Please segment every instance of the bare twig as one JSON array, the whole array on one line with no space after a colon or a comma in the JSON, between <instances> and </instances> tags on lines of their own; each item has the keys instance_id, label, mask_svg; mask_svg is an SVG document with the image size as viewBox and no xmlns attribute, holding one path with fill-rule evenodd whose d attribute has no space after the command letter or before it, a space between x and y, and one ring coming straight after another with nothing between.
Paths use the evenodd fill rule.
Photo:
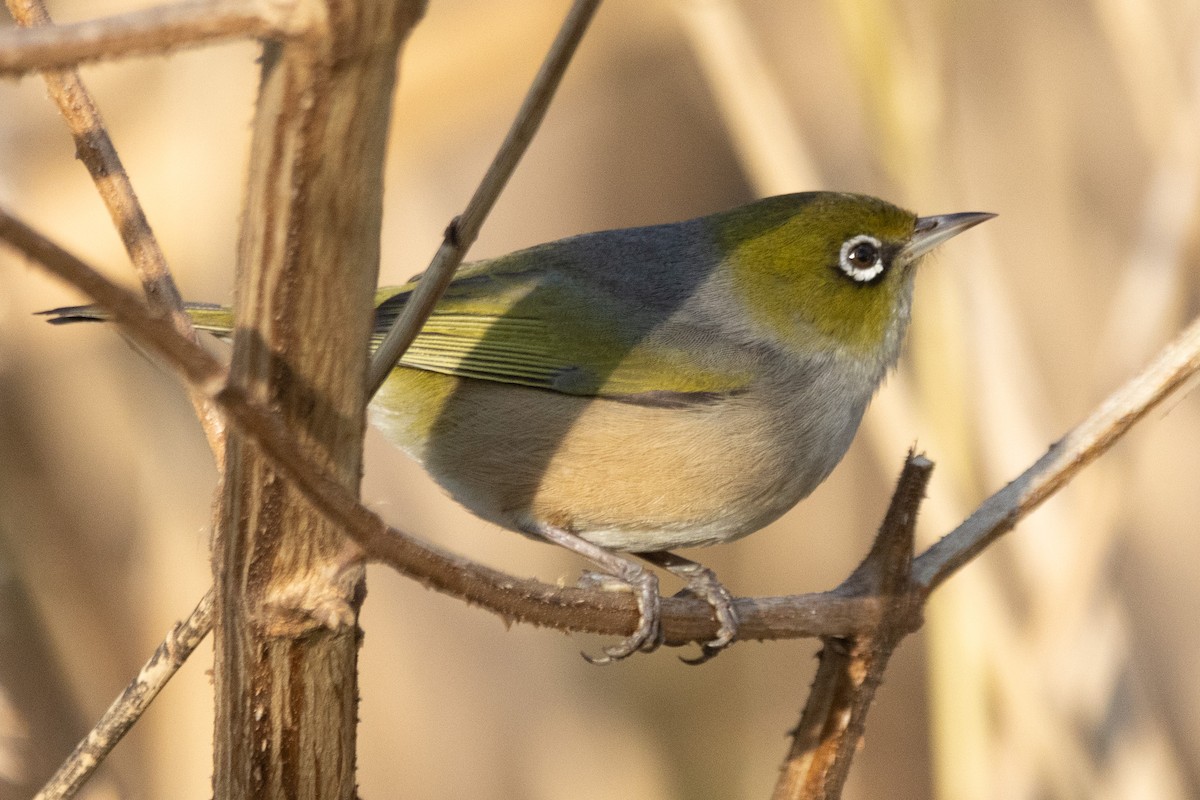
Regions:
<instances>
[{"instance_id":1,"label":"bare twig","mask_svg":"<svg viewBox=\"0 0 1200 800\"><path fill-rule=\"evenodd\" d=\"M100 114L78 71L72 68L44 73L51 98L55 101L75 140L77 156L88 170L120 236L143 286L150 309L170 318L176 330L191 341L196 341L196 333L183 307L183 302L165 259ZM213 405L192 392L191 398L219 469L223 465L224 439L224 424ZM34 26L25 31L26 35L55 30L42 0L7 0L10 11L20 26Z\"/></svg>"},{"instance_id":2,"label":"bare twig","mask_svg":"<svg viewBox=\"0 0 1200 800\"><path fill-rule=\"evenodd\" d=\"M262 38L300 35L312 23L305 16L309 4L302 1L277 3L233 0L193 0L169 4L99 19L29 30L0 31L0 76L15 75L36 71L69 67L87 62L123 56L172 52L186 47L236 38ZM10 9L19 4L10 1Z\"/></svg>"},{"instance_id":3,"label":"bare twig","mask_svg":"<svg viewBox=\"0 0 1200 800\"><path fill-rule=\"evenodd\" d=\"M886 516L869 555L841 588L861 596L877 597L881 612L877 628L851 637L822 637L824 643L817 674L774 793L775 800L813 800L839 797L858 743L864 732L866 715L892 652L903 638L917 628L923 597L914 592L910 578L917 513L934 465L922 455L909 453Z\"/></svg>"},{"instance_id":4,"label":"bare twig","mask_svg":"<svg viewBox=\"0 0 1200 800\"><path fill-rule=\"evenodd\" d=\"M179 334L168 321L150 311L147 305L131 292L119 286L94 269L0 208L0 237L15 249L44 267L50 272L79 290L103 308L132 339L162 357L183 375L188 382L209 396L215 395L225 384L226 372L222 365L194 342Z\"/></svg>"},{"instance_id":5,"label":"bare twig","mask_svg":"<svg viewBox=\"0 0 1200 800\"><path fill-rule=\"evenodd\" d=\"M179 336L167 323L149 314L140 300L0 209L0 238L94 299L133 340L166 359L192 384L220 405L235 426L263 449L279 472L297 483L317 508L332 519L373 558L431 587L483 606L505 618L572 631L627 635L636 627L637 615L634 599L626 594L582 589L565 589L515 578L442 551L386 525L352 494L305 458L280 420L236 387L226 386L223 367L202 349ZM1065 483L1081 466L1112 445L1138 419L1200 368L1200 319L1176 339L1150 368L1104 404L1093 418L1064 439L1025 476L988 499L970 519L915 561L914 581L928 592ZM738 600L741 639L767 639L846 634L869 630L879 615L877 603L833 593ZM707 603L682 598L665 598L662 622L669 644L708 640L717 632Z\"/></svg>"},{"instance_id":6,"label":"bare twig","mask_svg":"<svg viewBox=\"0 0 1200 800\"><path fill-rule=\"evenodd\" d=\"M121 694L104 713L98 722L32 800L61 800L72 797L103 761L115 745L133 725L212 628L213 598L211 589L202 599L187 619L174 625L151 657Z\"/></svg>"},{"instance_id":7,"label":"bare twig","mask_svg":"<svg viewBox=\"0 0 1200 800\"><path fill-rule=\"evenodd\" d=\"M914 564L914 580L927 591L931 591L1058 490L1082 468L1106 451L1138 421L1200 369L1200 322L1199 318L1163 349L1149 366L1108 398L1085 420L1052 446L1041 458L1007 486L987 499L965 521L922 554Z\"/></svg>"},{"instance_id":8,"label":"bare twig","mask_svg":"<svg viewBox=\"0 0 1200 800\"><path fill-rule=\"evenodd\" d=\"M449 224L442 243L401 313L387 333L372 359L368 372L367 395L373 397L414 339L449 284L457 268L476 239L480 228L539 127L572 56L601 0L575 0L533 82L504 141L463 213Z\"/></svg>"}]
</instances>

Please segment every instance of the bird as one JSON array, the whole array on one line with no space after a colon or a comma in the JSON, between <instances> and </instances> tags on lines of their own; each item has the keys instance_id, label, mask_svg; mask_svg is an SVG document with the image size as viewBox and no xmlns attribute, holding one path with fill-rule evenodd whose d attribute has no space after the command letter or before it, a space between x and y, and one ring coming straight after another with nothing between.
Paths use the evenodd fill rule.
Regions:
<instances>
[{"instance_id":1,"label":"bird","mask_svg":"<svg viewBox=\"0 0 1200 800\"><path fill-rule=\"evenodd\" d=\"M635 632L587 660L607 664L662 644L658 580L646 562L676 575L712 607L719 631L689 663L705 662L736 639L738 622L732 596L709 568L670 551L729 542L761 529L795 506L827 478L849 448L873 394L896 362L910 321L916 265L936 246L995 215L984 211L920 216L872 196L818 190L775 196L685 221L581 234L463 265L369 406L370 418L386 438L416 460L449 495L482 519L580 554L636 596L639 618ZM421 278L378 290L372 348L378 345ZM185 307L197 328L231 338L235 314L230 308L193 302ZM54 324L105 318L94 305L47 310Z\"/></svg>"}]
</instances>

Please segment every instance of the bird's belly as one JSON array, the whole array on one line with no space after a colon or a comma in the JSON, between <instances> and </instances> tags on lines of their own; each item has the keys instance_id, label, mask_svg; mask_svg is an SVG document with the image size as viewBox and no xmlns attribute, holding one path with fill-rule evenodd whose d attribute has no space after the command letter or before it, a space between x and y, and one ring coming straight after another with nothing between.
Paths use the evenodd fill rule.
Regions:
<instances>
[{"instance_id":1,"label":"bird's belly","mask_svg":"<svg viewBox=\"0 0 1200 800\"><path fill-rule=\"evenodd\" d=\"M395 442L410 452L453 497L479 516L515 530L527 530L534 521L566 528L601 546L617 550L648 551L718 543L746 535L772 522L815 488L841 458L859 421L801 420L767 412L751 397L717 400L684 408L663 408L609 400L575 397L533 389L421 373L406 377L423 388L436 414L376 411L376 421Z\"/></svg>"}]
</instances>

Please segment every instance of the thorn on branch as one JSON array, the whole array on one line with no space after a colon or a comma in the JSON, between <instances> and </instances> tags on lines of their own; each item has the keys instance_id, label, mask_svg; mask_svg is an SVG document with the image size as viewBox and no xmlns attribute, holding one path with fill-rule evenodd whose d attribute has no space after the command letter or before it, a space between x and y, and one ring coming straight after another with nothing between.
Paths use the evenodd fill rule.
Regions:
<instances>
[{"instance_id":1,"label":"thorn on branch","mask_svg":"<svg viewBox=\"0 0 1200 800\"><path fill-rule=\"evenodd\" d=\"M793 736L793 743L774 793L775 800L839 798L852 759L865 730L865 717L892 652L904 637L919 627L925 595L912 579L914 533L917 516L934 464L927 457L910 450L887 512L868 556L835 592L875 598L878 618L872 630L848 637L823 636L818 670L807 702Z\"/></svg>"},{"instance_id":2,"label":"thorn on branch","mask_svg":"<svg viewBox=\"0 0 1200 800\"><path fill-rule=\"evenodd\" d=\"M448 224L443 233L444 242L449 246L454 248L458 248L462 247L461 233L460 229L461 223L461 215L456 215Z\"/></svg>"}]
</instances>

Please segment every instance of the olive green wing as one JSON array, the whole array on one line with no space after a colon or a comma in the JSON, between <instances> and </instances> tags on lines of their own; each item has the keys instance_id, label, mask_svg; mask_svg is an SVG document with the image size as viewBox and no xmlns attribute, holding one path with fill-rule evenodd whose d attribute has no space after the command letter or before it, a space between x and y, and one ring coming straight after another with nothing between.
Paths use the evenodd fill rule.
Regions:
<instances>
[{"instance_id":1,"label":"olive green wing","mask_svg":"<svg viewBox=\"0 0 1200 800\"><path fill-rule=\"evenodd\" d=\"M751 379L748 359L707 332L668 321L669 311L636 307L567 275L468 274L455 280L400 363L409 367L463 377L516 384L573 394L670 405L709 400L742 391ZM379 291L375 345L403 307L414 284Z\"/></svg>"}]
</instances>

